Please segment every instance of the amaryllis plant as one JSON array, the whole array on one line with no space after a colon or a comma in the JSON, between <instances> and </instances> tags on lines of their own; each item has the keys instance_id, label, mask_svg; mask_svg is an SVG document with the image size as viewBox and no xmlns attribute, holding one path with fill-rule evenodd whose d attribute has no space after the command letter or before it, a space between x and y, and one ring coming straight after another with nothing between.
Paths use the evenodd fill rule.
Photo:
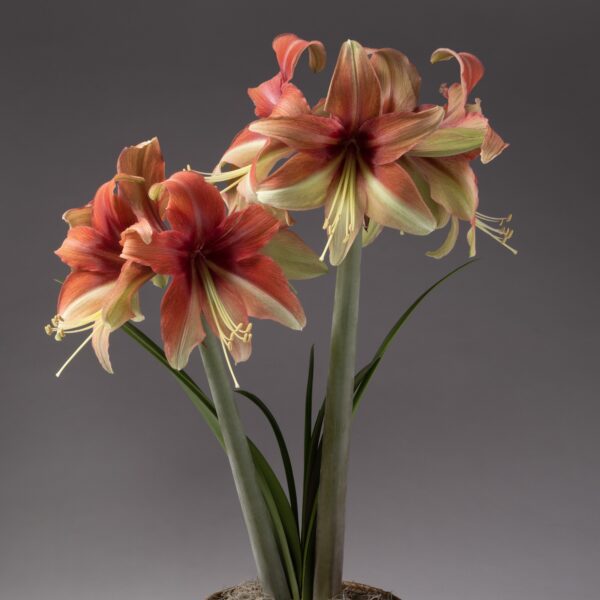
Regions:
<instances>
[{"instance_id":1,"label":"amaryllis plant","mask_svg":"<svg viewBox=\"0 0 600 600\"><path fill-rule=\"evenodd\" d=\"M342 591L348 452L352 417L388 346L406 319L427 294L462 265L424 292L400 317L366 366L355 372L355 362L362 247L374 242L384 227L421 237L448 226L444 244L427 254L438 259L449 254L458 240L461 220L467 223L468 256L475 256L477 229L512 251L510 217L494 218L481 213L474 162L488 163L507 147L483 114L480 100L470 95L483 74L483 64L471 53L442 49L434 51L431 62L455 60L459 71L457 82L442 86L442 105L419 103L420 75L405 55L396 50L370 48L350 39L342 45L325 98L312 105L292 80L298 61L305 52L313 72L325 68L324 44L285 33L272 42L280 72L248 92L257 116L241 130L211 170L197 171L190 168L167 176L158 139L125 148L118 157L115 173L99 188L90 202L63 215L70 229L57 254L71 269L61 286L56 313L45 331L59 340L78 332L85 337L58 372L57 377L90 340L101 365L112 374L108 337L117 329L122 329L173 373L228 455L262 589L277 600L329 600ZM297 486L284 437L268 405L255 395L239 388L234 365L251 357L253 319L270 319L297 331L303 329L307 318L290 280L305 280L327 273L326 259L336 270L328 380L323 402L314 410L313 374L314 352L310 355L305 409L303 478ZM246 436L233 392L255 404L272 426L281 454L286 479L282 483L256 444ZM132 323L143 319L138 290L150 281L164 290L161 306L162 349ZM293 213L323 207L325 236L320 257L297 235ZM198 345L210 389L209 396L183 370Z\"/></svg>"}]
</instances>

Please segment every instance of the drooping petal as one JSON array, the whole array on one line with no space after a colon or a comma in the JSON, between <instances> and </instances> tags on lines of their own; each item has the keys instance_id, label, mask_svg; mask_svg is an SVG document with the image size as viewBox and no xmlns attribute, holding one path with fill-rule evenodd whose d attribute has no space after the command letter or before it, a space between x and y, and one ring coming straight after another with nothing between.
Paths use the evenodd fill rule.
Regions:
<instances>
[{"instance_id":1,"label":"drooping petal","mask_svg":"<svg viewBox=\"0 0 600 600\"><path fill-rule=\"evenodd\" d=\"M230 259L238 261L254 255L264 247L280 228L280 222L266 209L258 204L252 204L245 209L231 213L224 221L220 229L220 234L211 241L210 247L205 255L206 259L210 261L213 255L226 253Z\"/></svg>"},{"instance_id":2,"label":"drooping petal","mask_svg":"<svg viewBox=\"0 0 600 600\"><path fill-rule=\"evenodd\" d=\"M361 169L361 174L363 178L367 197L367 216L383 226L395 228L408 233L419 235L426 235L435 229L436 224L435 219L421 197L417 188L408 173L398 163L371 167L362 164Z\"/></svg>"},{"instance_id":3,"label":"drooping petal","mask_svg":"<svg viewBox=\"0 0 600 600\"><path fill-rule=\"evenodd\" d=\"M85 325L98 316L106 299L116 280L116 276L112 274L81 271L74 271L67 276L62 286L57 303L57 313L64 321L65 329Z\"/></svg>"},{"instance_id":4,"label":"drooping petal","mask_svg":"<svg viewBox=\"0 0 600 600\"><path fill-rule=\"evenodd\" d=\"M190 247L187 239L181 232L172 230L158 232L154 232L149 243L144 240L135 227L131 227L123 233L123 247L121 257L128 261L133 261L151 269L157 274L166 275L176 275L187 272L190 262Z\"/></svg>"},{"instance_id":5,"label":"drooping petal","mask_svg":"<svg viewBox=\"0 0 600 600\"><path fill-rule=\"evenodd\" d=\"M296 66L303 52L308 49L309 57L309 67L314 72L319 72L325 67L326 59L326 51L324 45L319 41L306 41L293 34L279 34L273 41L273 46L283 79L286 81L292 80Z\"/></svg>"},{"instance_id":6,"label":"drooping petal","mask_svg":"<svg viewBox=\"0 0 600 600\"><path fill-rule=\"evenodd\" d=\"M480 60L473 54L466 52L459 52L446 48L439 48L431 55L431 63L434 64L441 61L446 61L454 58L458 61L460 68L460 72L461 84L466 103L467 97L483 76L484 72L484 67Z\"/></svg>"},{"instance_id":7,"label":"drooping petal","mask_svg":"<svg viewBox=\"0 0 600 600\"><path fill-rule=\"evenodd\" d=\"M490 162L500 154L509 146L489 125L481 149L481 162L485 164Z\"/></svg>"},{"instance_id":8,"label":"drooping petal","mask_svg":"<svg viewBox=\"0 0 600 600\"><path fill-rule=\"evenodd\" d=\"M138 321L144 318L139 312L136 300L135 300L140 288L155 275L151 268L137 263L133 261L127 261L123 266L120 275L110 292L103 307L102 316L103 321L113 330L119 327L131 319Z\"/></svg>"},{"instance_id":9,"label":"drooping petal","mask_svg":"<svg viewBox=\"0 0 600 600\"><path fill-rule=\"evenodd\" d=\"M310 247L295 233L289 229L285 228L276 233L262 250L262 254L271 258L280 266L286 278L292 280L297 280L310 279L325 274L328 270L324 262L320 260Z\"/></svg>"},{"instance_id":10,"label":"drooping petal","mask_svg":"<svg viewBox=\"0 0 600 600\"><path fill-rule=\"evenodd\" d=\"M270 115L271 117L288 116L293 116L302 114L306 114L310 112L310 107L303 93L292 83L283 83L281 87L281 93L276 105L274 106Z\"/></svg>"},{"instance_id":11,"label":"drooping petal","mask_svg":"<svg viewBox=\"0 0 600 600\"><path fill-rule=\"evenodd\" d=\"M326 110L340 119L349 132L353 132L365 121L379 115L381 110L381 95L379 83L377 76L364 48L356 41L349 40L342 45L333 75L325 105Z\"/></svg>"},{"instance_id":12,"label":"drooping petal","mask_svg":"<svg viewBox=\"0 0 600 600\"><path fill-rule=\"evenodd\" d=\"M243 302L249 315L261 319L269 319L296 330L302 329L306 323L306 318L299 300L292 291L282 270L270 257L257 255L237 263L233 271L220 271L219 274L231 284Z\"/></svg>"},{"instance_id":13,"label":"drooping petal","mask_svg":"<svg viewBox=\"0 0 600 600\"><path fill-rule=\"evenodd\" d=\"M436 220L436 230L446 226L450 218L450 214L445 209L442 205L433 200L428 183L412 162L403 157L399 163L407 172L410 175L418 190L420 195Z\"/></svg>"},{"instance_id":14,"label":"drooping petal","mask_svg":"<svg viewBox=\"0 0 600 600\"><path fill-rule=\"evenodd\" d=\"M239 167L247 166L252 162L265 144L267 140L261 135L252 131L247 127L238 133L221 159L218 165L229 164ZM219 167L217 172L221 172Z\"/></svg>"},{"instance_id":15,"label":"drooping petal","mask_svg":"<svg viewBox=\"0 0 600 600\"><path fill-rule=\"evenodd\" d=\"M425 157L441 157L462 154L482 147L489 127L487 119L479 113L470 113L454 125L447 127L443 125L428 136L420 140L410 151L410 155Z\"/></svg>"},{"instance_id":16,"label":"drooping petal","mask_svg":"<svg viewBox=\"0 0 600 600\"><path fill-rule=\"evenodd\" d=\"M478 204L478 194L476 178L467 158L458 156L445 158L421 158L413 157L407 158L428 182L432 199L443 207L446 211L462 220L471 221L475 214Z\"/></svg>"},{"instance_id":17,"label":"drooping petal","mask_svg":"<svg viewBox=\"0 0 600 600\"><path fill-rule=\"evenodd\" d=\"M338 144L343 134L343 128L337 120L307 114L294 117L288 117L270 118L255 122L250 125L250 130L254 132L280 141L292 148L298 150L319 150L334 146Z\"/></svg>"},{"instance_id":18,"label":"drooping petal","mask_svg":"<svg viewBox=\"0 0 600 600\"><path fill-rule=\"evenodd\" d=\"M362 125L359 132L366 137L365 147L370 151L370 160L375 164L380 165L390 163L396 160L421 140L432 134L440 124L444 116L444 111L440 106L419 112L389 113L373 118Z\"/></svg>"},{"instance_id":19,"label":"drooping petal","mask_svg":"<svg viewBox=\"0 0 600 600\"><path fill-rule=\"evenodd\" d=\"M80 225L91 226L92 211L92 207L91 203L89 203L83 207L69 209L63 214L62 219L72 228Z\"/></svg>"},{"instance_id":20,"label":"drooping petal","mask_svg":"<svg viewBox=\"0 0 600 600\"><path fill-rule=\"evenodd\" d=\"M95 324L93 329L92 344L93 349L100 364L108 373L113 374L113 371L109 355L109 340L111 329L109 325L101 320Z\"/></svg>"},{"instance_id":21,"label":"drooping petal","mask_svg":"<svg viewBox=\"0 0 600 600\"><path fill-rule=\"evenodd\" d=\"M206 183L203 177L194 171L182 171L176 173L162 183L153 186L150 192L152 196L160 197L160 202L166 202L166 216L173 229L183 233L192 243L197 243L211 235L225 217L225 204L217 188L210 184Z\"/></svg>"},{"instance_id":22,"label":"drooping petal","mask_svg":"<svg viewBox=\"0 0 600 600\"><path fill-rule=\"evenodd\" d=\"M458 218L453 216L451 219L451 224L447 236L441 246L435 250L429 251L425 255L438 259L441 259L449 254L455 246L458 237L459 229L459 222Z\"/></svg>"},{"instance_id":23,"label":"drooping petal","mask_svg":"<svg viewBox=\"0 0 600 600\"><path fill-rule=\"evenodd\" d=\"M308 210L320 206L325 202L328 188L338 169L341 162L341 156L330 158L323 154L299 152L290 159L260 184L257 193L258 200L262 203L278 208L289 210Z\"/></svg>"},{"instance_id":24,"label":"drooping petal","mask_svg":"<svg viewBox=\"0 0 600 600\"><path fill-rule=\"evenodd\" d=\"M382 99L382 113L414 111L418 103L421 79L415 67L402 52L389 48L375 50L371 56L371 62L377 75L381 87Z\"/></svg>"},{"instance_id":25,"label":"drooping petal","mask_svg":"<svg viewBox=\"0 0 600 600\"><path fill-rule=\"evenodd\" d=\"M201 316L202 290L195 270L191 269L189 273L175 276L166 291L161 304L161 331L164 344L164 350L170 365L175 369L179 370L185 367L192 349L202 342L205 336Z\"/></svg>"},{"instance_id":26,"label":"drooping petal","mask_svg":"<svg viewBox=\"0 0 600 600\"><path fill-rule=\"evenodd\" d=\"M87 226L78 226L70 229L60 248L54 252L71 268L97 272L118 273L123 263L119 256L121 251L118 241L110 239L94 228Z\"/></svg>"}]
</instances>

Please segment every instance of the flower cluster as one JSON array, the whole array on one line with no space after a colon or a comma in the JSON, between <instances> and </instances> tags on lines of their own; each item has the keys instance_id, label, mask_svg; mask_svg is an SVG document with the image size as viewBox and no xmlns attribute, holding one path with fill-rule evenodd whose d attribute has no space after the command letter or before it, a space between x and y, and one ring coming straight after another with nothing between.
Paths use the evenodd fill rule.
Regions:
<instances>
[{"instance_id":1,"label":"flower cluster","mask_svg":"<svg viewBox=\"0 0 600 600\"><path fill-rule=\"evenodd\" d=\"M460 82L442 86L445 105L419 104L420 75L404 54L392 49L369 49L352 40L342 44L326 98L312 106L292 80L299 58L307 52L312 71L323 70L326 56L323 44L287 34L276 37L273 46L280 70L275 76L249 91L258 118L240 131L213 170L205 174L187 169L167 178L158 139L123 149L118 159L116 174L99 188L92 201L63 215L70 229L57 254L71 269L59 295L57 313L45 330L59 340L72 332L90 332L65 366L90 340L102 366L112 372L108 351L110 333L130 320L141 320L139 289L149 281L168 285L161 304L161 328L166 357L176 370L185 367L191 350L204 340L207 326L219 339L226 355L238 362L250 357L253 317L271 319L297 330L305 325L305 314L287 279L314 277L327 271L322 261L328 252L331 265L339 265L360 233L363 245L372 242L384 227L422 236L449 225L447 240L429 255L441 258L456 245L460 219L470 224L468 239L471 255L475 254L475 230L482 230L514 252L507 243L512 234L507 218L491 218L480 213L476 178L471 165L477 156L486 164L507 147L482 113L480 100L469 104L469 95L484 73L482 63L472 54L441 49L433 53L432 62L455 59L460 67ZM320 260L290 228L293 222L289 212L324 206L327 240Z\"/></svg>"}]
</instances>

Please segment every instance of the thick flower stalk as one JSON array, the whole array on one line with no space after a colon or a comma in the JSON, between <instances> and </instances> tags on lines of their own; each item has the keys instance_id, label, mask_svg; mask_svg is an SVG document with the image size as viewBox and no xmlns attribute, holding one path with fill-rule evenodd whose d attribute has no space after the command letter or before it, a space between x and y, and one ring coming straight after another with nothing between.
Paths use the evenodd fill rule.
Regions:
<instances>
[{"instance_id":1,"label":"thick flower stalk","mask_svg":"<svg viewBox=\"0 0 600 600\"><path fill-rule=\"evenodd\" d=\"M110 333L131 319L140 321L143 317L139 309L138 292L140 287L154 276L152 270L136 262L121 258L121 232L137 225L139 216L143 216L145 227L141 234L147 237L152 229L160 226L159 206L148 199L148 191L152 185L164 179L164 163L157 138L145 143L123 149L118 159L116 176L98 189L92 201L82 208L68 210L63 217L70 227L66 238L56 253L71 269L61 288L56 315L46 327L46 332L59 340L72 333L89 332L87 337L58 372L57 377L84 346L91 341L99 362L108 372L112 372L108 349Z\"/></svg>"},{"instance_id":2,"label":"thick flower stalk","mask_svg":"<svg viewBox=\"0 0 600 600\"><path fill-rule=\"evenodd\" d=\"M295 151L290 159L259 185L257 195L260 202L280 209L305 210L325 205L324 229L328 232L326 245L332 265L340 265L367 218L383 226L424 236L434 230L436 222L429 208L422 198L410 175L397 161L421 140L431 134L441 124L444 114L442 107L432 107L419 112L411 112L398 105L393 112L384 113L381 88L376 71L365 49L356 41L348 41L342 46L325 103L317 113L266 118L250 125L250 130L264 135L283 143Z\"/></svg>"},{"instance_id":3,"label":"thick flower stalk","mask_svg":"<svg viewBox=\"0 0 600 600\"><path fill-rule=\"evenodd\" d=\"M306 320L302 307L289 285L282 266L269 253L280 261L285 268L298 271L297 275L310 276L310 268L316 274L316 257L299 239L289 232L281 232L281 223L261 206L255 205L227 214L225 205L218 190L193 171L182 171L154 187L150 193L165 209L165 217L171 228L164 231L154 231L150 239L145 239L137 226L124 232L122 257L152 269L154 273L170 276L171 280L161 304L161 329L166 356L174 369L182 369L187 363L191 350L206 338L206 324L219 340L233 376L229 355L237 362L248 360L251 352L252 328L251 317L270 319L294 329L302 329Z\"/></svg>"}]
</instances>

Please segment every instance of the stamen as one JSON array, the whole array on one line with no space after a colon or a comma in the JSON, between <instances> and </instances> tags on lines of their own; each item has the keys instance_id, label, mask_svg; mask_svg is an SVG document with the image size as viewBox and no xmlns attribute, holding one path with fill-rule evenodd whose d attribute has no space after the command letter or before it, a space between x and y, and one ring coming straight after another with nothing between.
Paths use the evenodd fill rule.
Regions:
<instances>
[{"instance_id":1,"label":"stamen","mask_svg":"<svg viewBox=\"0 0 600 600\"><path fill-rule=\"evenodd\" d=\"M56 374L57 379L65 369L76 356L87 344L92 338L93 332L80 344L80 345L67 360L59 370Z\"/></svg>"},{"instance_id":2,"label":"stamen","mask_svg":"<svg viewBox=\"0 0 600 600\"><path fill-rule=\"evenodd\" d=\"M239 384L235 376L230 360L229 353L233 348L233 344L236 339L243 343L249 343L252 338L252 322L245 325L242 322L236 324L220 298L209 269L205 266L202 267L202 280L206 291L208 302L210 308L213 321L217 330L227 365L236 388L239 388Z\"/></svg>"},{"instance_id":3,"label":"stamen","mask_svg":"<svg viewBox=\"0 0 600 600\"><path fill-rule=\"evenodd\" d=\"M512 215L508 215L507 217L491 217L480 213L476 213L475 226L491 237L514 254L516 255L518 251L506 243L512 238L514 231L512 228L506 226L512 219Z\"/></svg>"},{"instance_id":4,"label":"stamen","mask_svg":"<svg viewBox=\"0 0 600 600\"><path fill-rule=\"evenodd\" d=\"M349 240L356 227L354 204L356 201L356 188L355 184L356 174L356 160L353 154L349 152L346 156L341 176L337 186L335 194L323 224L323 229L327 230L328 239L320 258L323 262L332 240L343 213L345 217L345 234L343 240L344 243ZM343 211L349 201L350 205L350 210Z\"/></svg>"}]
</instances>

